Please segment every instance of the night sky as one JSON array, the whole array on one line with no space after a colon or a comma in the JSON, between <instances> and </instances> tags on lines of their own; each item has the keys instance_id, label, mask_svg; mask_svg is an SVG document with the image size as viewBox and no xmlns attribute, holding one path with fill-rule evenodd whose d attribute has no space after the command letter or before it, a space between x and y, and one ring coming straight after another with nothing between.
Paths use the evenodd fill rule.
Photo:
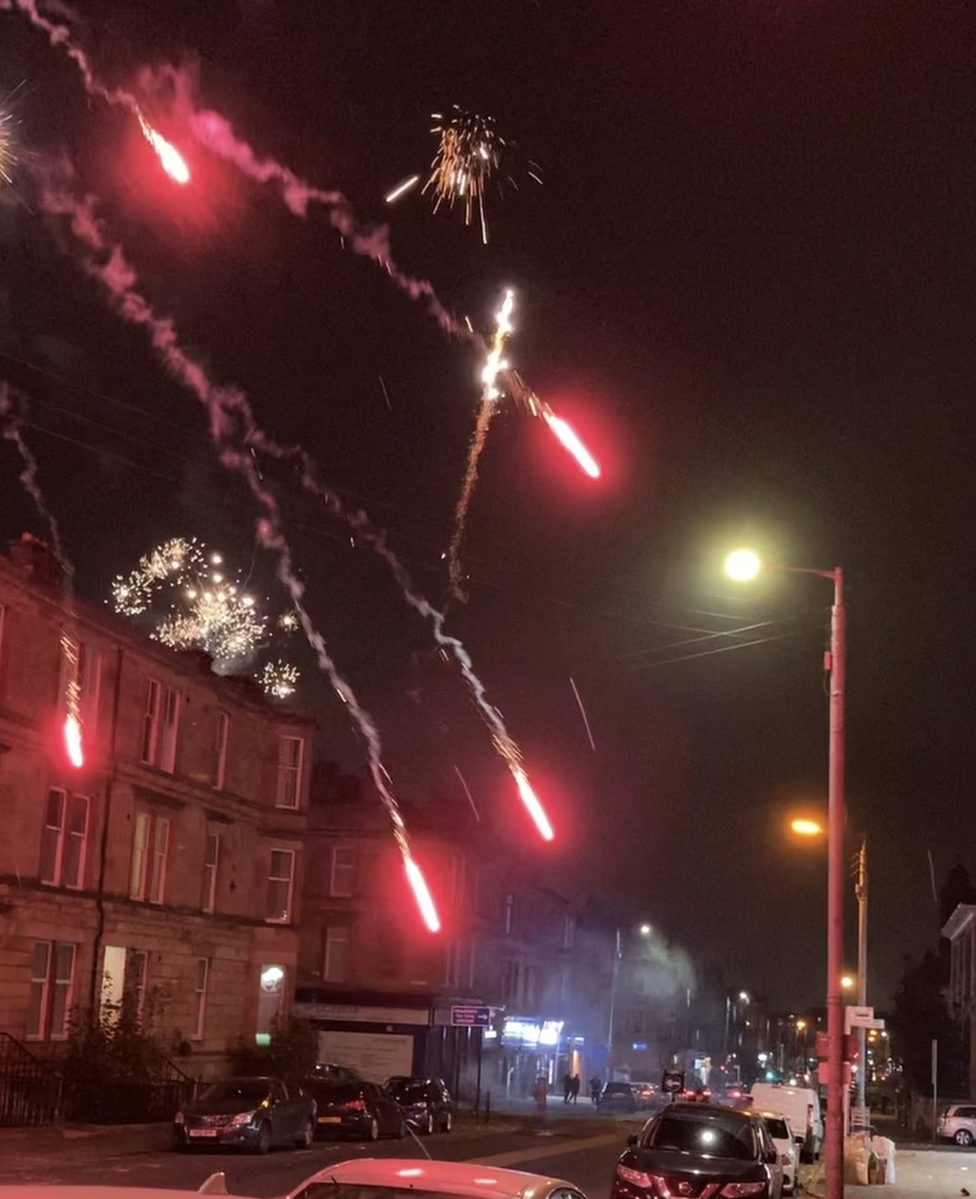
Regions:
<instances>
[{"instance_id":1,"label":"night sky","mask_svg":"<svg viewBox=\"0 0 976 1199\"><path fill-rule=\"evenodd\" d=\"M725 550L749 542L780 563L845 570L849 605L849 817L851 853L866 828L871 866L871 999L885 1003L909 954L935 942L938 924L927 850L940 880L959 856L975 867L972 594L974 295L973 27L968 5L940 0L682 0L659 2L331 0L327 3L102 0L77 6L76 37L108 82L136 89L141 66L171 60L196 73L202 103L226 114L242 138L318 186L343 190L363 220L390 220L394 258L485 332L506 284L519 293L511 359L535 391L577 424L605 467L597 484L580 476L540 423L506 408L491 429L465 543L471 598L450 617L517 740L560 829L556 847L538 850L539 873L581 899L591 890L619 896L695 954L784 1009L819 1002L824 992L825 853L783 831L792 811L821 807L826 787L827 707L822 663L831 595L828 581L772 575L739 590L720 574ZM68 152L155 305L175 318L187 347L220 383L240 383L273 436L305 445L349 502L363 504L434 602L446 596L445 550L478 399L477 357L444 334L370 262L343 250L321 207L296 220L277 196L202 153L162 101L152 114L190 160L195 180L183 191L166 180L129 116L84 97L76 69L20 16L0 13L0 94L22 83L12 103L25 153ZM24 169L0 197L0 374L31 395L27 436L85 597L101 603L114 577L165 536L192 534L219 548L279 607L271 563L252 548L253 506L211 455L202 410L161 372L142 334L121 324L76 267ZM454 670L440 660L377 560L278 473L290 537L316 622L383 732L397 789L411 802L467 805L454 766L510 836L532 834ZM489 114L545 177L489 202L491 242L415 193L388 209L383 194L433 157L429 114L454 104ZM360 771L364 757L342 709L299 646L304 701L320 706L324 752ZM0 537L43 530L18 484L16 456L0 444ZM569 679L585 701L597 748L591 751Z\"/></svg>"}]
</instances>

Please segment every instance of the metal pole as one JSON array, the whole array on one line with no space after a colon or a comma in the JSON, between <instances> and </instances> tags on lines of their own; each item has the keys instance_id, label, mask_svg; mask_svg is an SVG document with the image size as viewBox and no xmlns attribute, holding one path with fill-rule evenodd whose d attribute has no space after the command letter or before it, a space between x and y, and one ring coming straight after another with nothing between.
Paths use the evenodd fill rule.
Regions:
<instances>
[{"instance_id":1,"label":"metal pole","mask_svg":"<svg viewBox=\"0 0 976 1199\"><path fill-rule=\"evenodd\" d=\"M868 902L868 869L866 835L864 833L859 851L856 896L858 904L858 1004L863 1007L867 1005L867 956ZM866 1028L862 1026L857 1029L858 1049L858 1073L857 1096L858 1107L863 1110L866 1106L867 1059L866 1054Z\"/></svg>"},{"instance_id":2,"label":"metal pole","mask_svg":"<svg viewBox=\"0 0 976 1199\"><path fill-rule=\"evenodd\" d=\"M619 929L616 929L614 939L608 1023L607 1052L607 1081L613 1081L612 1063L614 1036L615 1004L621 946L621 934Z\"/></svg>"},{"instance_id":3,"label":"metal pole","mask_svg":"<svg viewBox=\"0 0 976 1199\"><path fill-rule=\"evenodd\" d=\"M843 924L844 891L847 874L844 849L845 810L844 776L845 742L845 722L844 718L846 637L842 569L837 567L830 573L834 586L829 657L827 663L830 675L829 718L828 814L827 1041L827 1114L825 1144L825 1199L843 1199L844 1133L844 1058L843 1047L844 1017L841 984L844 951Z\"/></svg>"}]
</instances>

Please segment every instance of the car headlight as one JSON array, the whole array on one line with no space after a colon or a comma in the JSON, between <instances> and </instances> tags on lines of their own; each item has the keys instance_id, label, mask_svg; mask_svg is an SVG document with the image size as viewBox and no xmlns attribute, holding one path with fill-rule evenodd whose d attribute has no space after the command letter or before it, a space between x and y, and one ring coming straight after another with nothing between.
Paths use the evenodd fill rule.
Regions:
<instances>
[{"instance_id":1,"label":"car headlight","mask_svg":"<svg viewBox=\"0 0 976 1199\"><path fill-rule=\"evenodd\" d=\"M619 1163L616 1168L617 1176L629 1184L646 1189L650 1189L653 1184L651 1176L645 1172L630 1168Z\"/></svg>"},{"instance_id":2,"label":"car headlight","mask_svg":"<svg viewBox=\"0 0 976 1199\"><path fill-rule=\"evenodd\" d=\"M182 1111L178 1111L174 1117L174 1124L179 1125L183 1125L185 1121L184 1113Z\"/></svg>"},{"instance_id":3,"label":"car headlight","mask_svg":"<svg viewBox=\"0 0 976 1199\"><path fill-rule=\"evenodd\" d=\"M251 1122L256 1115L256 1112L252 1111L250 1112L235 1114L230 1122L231 1126L236 1127L242 1126Z\"/></svg>"},{"instance_id":4,"label":"car headlight","mask_svg":"<svg viewBox=\"0 0 976 1199\"><path fill-rule=\"evenodd\" d=\"M722 1199L745 1199L743 1197L763 1195L767 1184L761 1180L756 1182L735 1182L726 1184L719 1193Z\"/></svg>"}]
</instances>

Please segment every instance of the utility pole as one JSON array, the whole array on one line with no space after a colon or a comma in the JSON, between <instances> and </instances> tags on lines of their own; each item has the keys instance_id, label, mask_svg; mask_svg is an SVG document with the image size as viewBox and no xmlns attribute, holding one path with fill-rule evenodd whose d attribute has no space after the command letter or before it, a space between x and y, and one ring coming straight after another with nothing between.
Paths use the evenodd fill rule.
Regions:
<instances>
[{"instance_id":1,"label":"utility pole","mask_svg":"<svg viewBox=\"0 0 976 1199\"><path fill-rule=\"evenodd\" d=\"M857 857L857 871L855 891L858 907L858 1004L863 1007L867 1005L867 944L868 912L868 873L866 832L862 837ZM857 1028L858 1050L858 1069L857 1098L858 1106L863 1112L866 1107L866 1081L867 1069L866 1046L866 1028L861 1026Z\"/></svg>"}]
</instances>

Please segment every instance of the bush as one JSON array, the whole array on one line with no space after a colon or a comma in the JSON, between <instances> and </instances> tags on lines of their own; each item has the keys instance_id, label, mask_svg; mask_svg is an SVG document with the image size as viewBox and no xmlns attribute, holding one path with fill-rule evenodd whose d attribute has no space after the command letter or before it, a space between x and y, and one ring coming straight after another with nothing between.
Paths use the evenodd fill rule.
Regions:
<instances>
[{"instance_id":1,"label":"bush","mask_svg":"<svg viewBox=\"0 0 976 1199\"><path fill-rule=\"evenodd\" d=\"M299 1085L303 1079L314 1072L318 1057L318 1038L316 1029L306 1021L293 1015L281 1020L276 1019L271 1029L270 1042L267 1046L240 1044L231 1054L234 1073L246 1075L267 1075L283 1079L292 1085Z\"/></svg>"}]
</instances>

